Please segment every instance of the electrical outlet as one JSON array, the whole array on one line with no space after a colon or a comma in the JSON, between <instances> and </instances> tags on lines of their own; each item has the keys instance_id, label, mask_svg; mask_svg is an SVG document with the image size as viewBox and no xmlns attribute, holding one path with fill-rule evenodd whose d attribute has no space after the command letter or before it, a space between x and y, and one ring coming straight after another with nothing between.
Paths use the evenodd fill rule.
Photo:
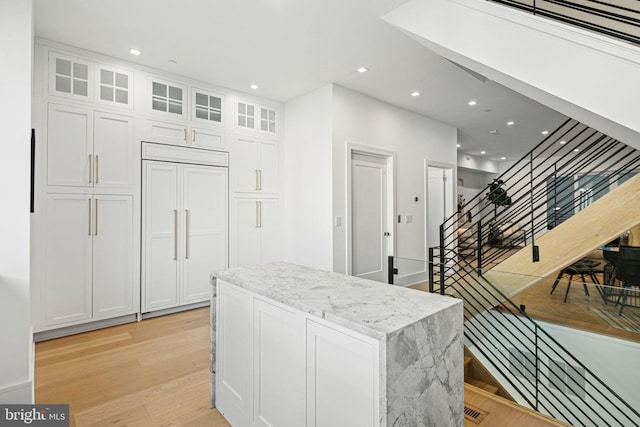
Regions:
<instances>
[{"instance_id":1,"label":"electrical outlet","mask_svg":"<svg viewBox=\"0 0 640 427\"><path fill-rule=\"evenodd\" d=\"M413 219L413 216L411 215L406 215L405 218L405 222L408 223L412 223Z\"/></svg>"}]
</instances>

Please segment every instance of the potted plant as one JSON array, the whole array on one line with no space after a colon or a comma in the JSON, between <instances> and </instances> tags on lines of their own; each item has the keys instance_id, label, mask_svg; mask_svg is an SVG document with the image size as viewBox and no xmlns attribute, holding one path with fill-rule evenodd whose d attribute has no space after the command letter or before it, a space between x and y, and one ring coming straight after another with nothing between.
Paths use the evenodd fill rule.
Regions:
<instances>
[{"instance_id":1,"label":"potted plant","mask_svg":"<svg viewBox=\"0 0 640 427\"><path fill-rule=\"evenodd\" d=\"M506 207L511 206L512 202L511 197L507 195L507 191L504 187L503 189L504 181L496 178L488 185L489 191L486 195L487 199L494 205L494 216L489 225L489 234L488 238L490 246L498 243L500 231L496 223L497 213L497 206Z\"/></svg>"}]
</instances>

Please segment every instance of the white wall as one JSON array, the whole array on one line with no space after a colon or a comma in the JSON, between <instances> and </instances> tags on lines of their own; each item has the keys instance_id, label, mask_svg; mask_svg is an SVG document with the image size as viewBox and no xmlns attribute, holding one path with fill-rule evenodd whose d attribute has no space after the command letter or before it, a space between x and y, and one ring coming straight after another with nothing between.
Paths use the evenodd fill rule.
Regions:
<instances>
[{"instance_id":1,"label":"white wall","mask_svg":"<svg viewBox=\"0 0 640 427\"><path fill-rule=\"evenodd\" d=\"M333 85L333 216L342 218L343 226L333 228L333 270L345 274L347 270L346 237L346 175L347 143L369 146L396 152L396 203L398 215L413 215L413 223L396 223L396 257L425 260L425 160L450 165L455 169L457 133L457 128L385 103L339 86ZM413 201L418 197L418 202Z\"/></svg>"},{"instance_id":2,"label":"white wall","mask_svg":"<svg viewBox=\"0 0 640 427\"><path fill-rule=\"evenodd\" d=\"M3 205L0 214L0 403L29 403L33 402L32 371L32 340L30 314L29 281L29 201L31 105L31 80L33 37L31 0L1 0L0 5L0 50L2 57L0 64L0 116L3 120L2 140L0 144L0 199Z\"/></svg>"},{"instance_id":3,"label":"white wall","mask_svg":"<svg viewBox=\"0 0 640 427\"><path fill-rule=\"evenodd\" d=\"M539 18L514 9L476 0L413 0L386 15L384 19L404 30L435 52L539 102L639 149L640 117L637 113L637 98L640 91L639 69L640 65L640 48L635 46L560 23Z\"/></svg>"},{"instance_id":4,"label":"white wall","mask_svg":"<svg viewBox=\"0 0 640 427\"><path fill-rule=\"evenodd\" d=\"M332 145L331 141L332 119L332 85L328 85L285 104L284 111L285 120L284 131L284 259L290 262L327 270L333 270L332 243L332 209L331 196L332 174Z\"/></svg>"}]
</instances>

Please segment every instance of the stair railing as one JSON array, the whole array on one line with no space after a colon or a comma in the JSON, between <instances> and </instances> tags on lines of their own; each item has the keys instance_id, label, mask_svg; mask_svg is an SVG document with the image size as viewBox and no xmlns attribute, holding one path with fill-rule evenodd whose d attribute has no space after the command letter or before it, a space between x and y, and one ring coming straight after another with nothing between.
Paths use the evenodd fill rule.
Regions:
<instances>
[{"instance_id":1,"label":"stair railing","mask_svg":"<svg viewBox=\"0 0 640 427\"><path fill-rule=\"evenodd\" d=\"M562 22L632 43L640 45L640 6L636 0L625 3L600 0L490 0L493 2L519 9L529 13Z\"/></svg>"},{"instance_id":2,"label":"stair railing","mask_svg":"<svg viewBox=\"0 0 640 427\"><path fill-rule=\"evenodd\" d=\"M595 426L619 426L640 425L640 413L617 394L587 367L510 300L485 277L471 275L463 273L475 269L471 264L459 259L455 251L438 248L429 248L429 261L430 291L434 292L438 286L440 293L462 298L464 302L464 336L468 343L484 357L532 408L574 425ZM571 399L556 399L552 385L556 388L562 387L577 396L583 396L583 400ZM563 378L554 373L554 364L563 363L572 374ZM523 375L512 375L514 367ZM584 384L577 381L578 376L584 377ZM443 260L435 254L445 253Z\"/></svg>"}]
</instances>

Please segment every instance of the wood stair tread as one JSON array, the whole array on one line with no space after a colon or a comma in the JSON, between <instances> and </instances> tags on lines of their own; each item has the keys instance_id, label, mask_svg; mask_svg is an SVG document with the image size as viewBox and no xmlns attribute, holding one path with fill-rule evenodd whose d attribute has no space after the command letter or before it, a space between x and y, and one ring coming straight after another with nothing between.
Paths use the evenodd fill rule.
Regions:
<instances>
[{"instance_id":1,"label":"wood stair tread","mask_svg":"<svg viewBox=\"0 0 640 427\"><path fill-rule=\"evenodd\" d=\"M498 387L473 378L465 378L465 383L469 384L476 387L491 393L495 395L498 391Z\"/></svg>"}]
</instances>

